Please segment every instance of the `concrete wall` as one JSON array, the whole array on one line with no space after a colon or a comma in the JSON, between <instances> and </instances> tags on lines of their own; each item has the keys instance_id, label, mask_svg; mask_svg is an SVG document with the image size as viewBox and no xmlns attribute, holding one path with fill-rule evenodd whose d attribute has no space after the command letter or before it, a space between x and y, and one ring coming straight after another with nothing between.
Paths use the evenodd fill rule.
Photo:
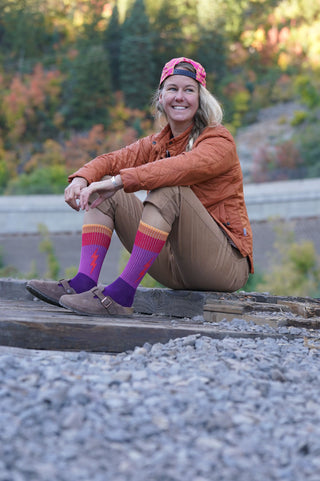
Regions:
<instances>
[{"instance_id":1,"label":"concrete wall","mask_svg":"<svg viewBox=\"0 0 320 481\"><path fill-rule=\"evenodd\" d=\"M0 197L0 245L4 264L16 267L22 273L27 274L32 269L34 262L39 273L44 276L46 269L46 256L38 250L42 239L38 232L38 224L43 224L47 226L61 268L60 277L64 277L64 269L73 266L77 268L79 261L81 242L82 213L77 213L65 204L62 196L29 196L25 197ZM270 267L274 251L275 232L274 228L279 221L285 223L295 234L297 241L312 240L320 257L320 178L310 180L256 184L249 184L245 186L245 194L248 211L252 226L253 234L254 259L257 270L264 271ZM104 265L101 276L102 281L111 282L118 273L118 266L121 250L120 240L114 234L107 260ZM145 193L139 193L139 197L144 198Z\"/></svg>"},{"instance_id":2,"label":"concrete wall","mask_svg":"<svg viewBox=\"0 0 320 481\"><path fill-rule=\"evenodd\" d=\"M287 220L297 218L315 217L320 216L320 178L310 179L290 181L264 183L260 184L248 184L244 187L246 203L250 220L253 221L264 221L275 217Z\"/></svg>"},{"instance_id":3,"label":"concrete wall","mask_svg":"<svg viewBox=\"0 0 320 481\"><path fill-rule=\"evenodd\" d=\"M245 197L250 221L264 221L275 217L279 217L287 220L295 218L315 217L320 216L320 179L310 179L310 180L278 182L245 185ZM45 224L51 233L67 232L77 232L81 231L83 212L78 213L65 204L63 196L50 196L20 196L0 197L0 234L31 233L37 233L39 224ZM146 194L141 191L137 196L143 199Z\"/></svg>"}]
</instances>

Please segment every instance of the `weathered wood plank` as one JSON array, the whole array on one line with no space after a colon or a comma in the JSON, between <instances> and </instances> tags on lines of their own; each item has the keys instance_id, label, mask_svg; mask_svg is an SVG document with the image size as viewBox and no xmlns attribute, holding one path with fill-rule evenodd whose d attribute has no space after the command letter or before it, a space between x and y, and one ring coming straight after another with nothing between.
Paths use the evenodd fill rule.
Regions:
<instances>
[{"instance_id":1,"label":"weathered wood plank","mask_svg":"<svg viewBox=\"0 0 320 481\"><path fill-rule=\"evenodd\" d=\"M223 320L231 321L237 317L260 325L305 327L311 329L320 329L320 301L307 298L273 296L263 293L231 293L180 291L175 291L168 289L154 289L138 288L134 306L136 313L132 319L107 319L78 316L67 310L47 304L38 300L33 302L33 298L25 289L25 281L13 282L11 286L0 281L0 345L32 349L59 350L83 350L95 352L120 352L132 349L145 343L166 342L173 338L186 336L192 334L199 334L221 339L225 337L279 337L279 334L238 332L219 327L219 323Z\"/></svg>"},{"instance_id":2,"label":"weathered wood plank","mask_svg":"<svg viewBox=\"0 0 320 481\"><path fill-rule=\"evenodd\" d=\"M295 314L305 317L320 317L320 300L309 298L276 296L265 293L248 292L225 293L217 292L195 291L177 291L169 289L158 289L138 288L135 298L134 305L135 311L144 314L153 314L167 316L173 316L182 318L187 317L191 318L203 314L204 305L214 304L217 302L224 303L237 302L247 306L251 305L253 310L257 310L258 305L265 305L264 311L270 304L270 310L277 310L281 309L277 304L289 309ZM13 279L0 279L0 299L12 300L16 302L20 300L24 301L33 299L32 295L25 289L26 281Z\"/></svg>"},{"instance_id":3,"label":"weathered wood plank","mask_svg":"<svg viewBox=\"0 0 320 481\"><path fill-rule=\"evenodd\" d=\"M282 326L286 326L291 325L287 321L282 318L271 316L273 315L262 315L248 314L244 313L240 315L237 315L229 313L225 313L210 311L204 311L204 319L208 322L214 323L218 323L224 321L230 322L236 318L244 320L248 322L252 322L255 324L263 326L268 324L270 327L277 328Z\"/></svg>"},{"instance_id":4,"label":"weathered wood plank","mask_svg":"<svg viewBox=\"0 0 320 481\"><path fill-rule=\"evenodd\" d=\"M133 306L136 311L143 314L153 314L178 317L193 317L202 314L205 300L208 293L201 291L177 291L169 289L158 289L138 288L135 298Z\"/></svg>"},{"instance_id":5,"label":"weathered wood plank","mask_svg":"<svg viewBox=\"0 0 320 481\"><path fill-rule=\"evenodd\" d=\"M20 348L41 350L39 349L51 350L104 352L115 353L130 350L147 342L153 344L158 342L165 343L171 339L193 335L203 335L218 339L226 337L248 338L281 337L277 335L247 332L234 332L205 323L179 320L166 317L136 315L129 319L109 319L78 316L67 310L48 306L45 310L41 304L27 301L16 307L13 302L0 301L0 345Z\"/></svg>"},{"instance_id":6,"label":"weathered wood plank","mask_svg":"<svg viewBox=\"0 0 320 481\"><path fill-rule=\"evenodd\" d=\"M320 317L320 305L313 303L306 303L298 302L290 300L282 300L280 305L286 306L289 308L292 313L305 318L318 317Z\"/></svg>"}]
</instances>

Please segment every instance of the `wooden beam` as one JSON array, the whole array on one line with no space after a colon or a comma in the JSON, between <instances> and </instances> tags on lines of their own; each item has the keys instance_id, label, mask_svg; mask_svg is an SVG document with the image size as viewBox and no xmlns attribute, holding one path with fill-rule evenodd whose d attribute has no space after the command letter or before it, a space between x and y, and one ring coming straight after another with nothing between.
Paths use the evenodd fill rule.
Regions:
<instances>
[{"instance_id":1,"label":"wooden beam","mask_svg":"<svg viewBox=\"0 0 320 481\"><path fill-rule=\"evenodd\" d=\"M42 302L33 302L28 301L20 302L0 300L0 345L19 348L52 350L104 352L115 353L131 350L146 343L166 343L171 339L193 335L203 335L218 339L222 339L226 337L243 338L249 338L282 337L276 334L245 332L237 332L226 329L219 329L220 326L180 319L155 316L142 316L138 314L129 319L108 319L93 317L78 316L64 309L48 305Z\"/></svg>"}]
</instances>

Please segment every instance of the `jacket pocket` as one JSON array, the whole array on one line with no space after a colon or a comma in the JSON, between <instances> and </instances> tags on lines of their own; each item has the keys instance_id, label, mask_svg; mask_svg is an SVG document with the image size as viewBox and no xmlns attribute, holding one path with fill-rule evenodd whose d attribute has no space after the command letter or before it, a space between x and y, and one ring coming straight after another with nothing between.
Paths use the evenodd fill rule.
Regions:
<instances>
[{"instance_id":1,"label":"jacket pocket","mask_svg":"<svg viewBox=\"0 0 320 481\"><path fill-rule=\"evenodd\" d=\"M220 204L216 206L213 212L213 214L225 227L229 228L230 226L230 220L229 220L225 206L225 205L222 201Z\"/></svg>"}]
</instances>

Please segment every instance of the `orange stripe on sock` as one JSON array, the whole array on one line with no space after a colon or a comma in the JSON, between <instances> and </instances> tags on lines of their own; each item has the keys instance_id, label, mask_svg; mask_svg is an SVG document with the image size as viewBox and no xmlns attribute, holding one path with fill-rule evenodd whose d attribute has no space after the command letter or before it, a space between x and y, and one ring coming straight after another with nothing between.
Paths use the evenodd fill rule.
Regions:
<instances>
[{"instance_id":1,"label":"orange stripe on sock","mask_svg":"<svg viewBox=\"0 0 320 481\"><path fill-rule=\"evenodd\" d=\"M168 234L167 232L161 230L147 224L141 221L140 222L138 230L138 231L153 238L161 240L166 241Z\"/></svg>"},{"instance_id":2,"label":"orange stripe on sock","mask_svg":"<svg viewBox=\"0 0 320 481\"><path fill-rule=\"evenodd\" d=\"M86 224L82 226L82 233L86 234L91 233L95 233L104 234L110 237L112 236L112 230L109 228L103 225L95 224Z\"/></svg>"}]
</instances>

